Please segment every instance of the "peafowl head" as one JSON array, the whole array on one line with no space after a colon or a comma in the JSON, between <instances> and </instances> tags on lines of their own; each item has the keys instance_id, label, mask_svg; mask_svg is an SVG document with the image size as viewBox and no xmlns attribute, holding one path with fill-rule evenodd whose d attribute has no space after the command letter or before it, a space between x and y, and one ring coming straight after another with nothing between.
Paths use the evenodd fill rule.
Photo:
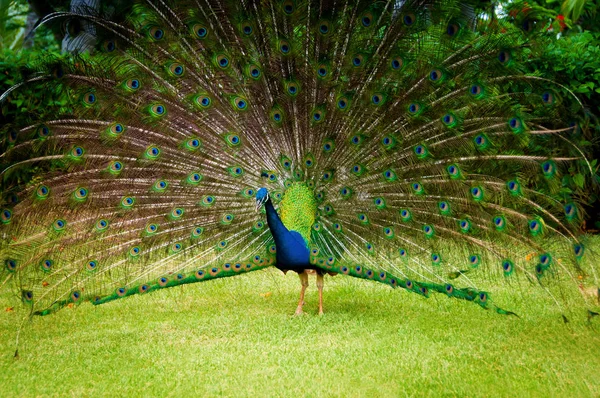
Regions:
<instances>
[{"instance_id":1,"label":"peafowl head","mask_svg":"<svg viewBox=\"0 0 600 398\"><path fill-rule=\"evenodd\" d=\"M257 211L266 203L269 198L269 194L267 189L263 187L263 188L258 189L256 195L256 209Z\"/></svg>"}]
</instances>

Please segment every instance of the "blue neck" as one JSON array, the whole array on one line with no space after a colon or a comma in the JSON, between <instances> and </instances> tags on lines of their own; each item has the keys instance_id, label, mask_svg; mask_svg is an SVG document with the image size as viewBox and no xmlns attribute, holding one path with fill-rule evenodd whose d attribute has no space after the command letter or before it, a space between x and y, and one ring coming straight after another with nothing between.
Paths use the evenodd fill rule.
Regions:
<instances>
[{"instance_id":1,"label":"blue neck","mask_svg":"<svg viewBox=\"0 0 600 398\"><path fill-rule=\"evenodd\" d=\"M310 266L310 253L303 238L299 232L295 231L289 231L282 222L270 199L265 203L265 207L267 218L267 223L275 241L276 251L277 267L283 269L303 269Z\"/></svg>"},{"instance_id":2,"label":"blue neck","mask_svg":"<svg viewBox=\"0 0 600 398\"><path fill-rule=\"evenodd\" d=\"M281 220L274 207L270 198L269 198L265 204L265 208L267 217L267 222L270 230L274 238L277 246L278 243L289 230L285 226Z\"/></svg>"}]
</instances>

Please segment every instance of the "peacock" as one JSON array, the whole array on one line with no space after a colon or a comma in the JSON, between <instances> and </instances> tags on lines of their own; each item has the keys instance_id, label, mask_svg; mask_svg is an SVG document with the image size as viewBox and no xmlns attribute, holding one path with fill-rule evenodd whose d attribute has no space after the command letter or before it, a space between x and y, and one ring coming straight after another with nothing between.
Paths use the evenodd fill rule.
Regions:
<instances>
[{"instance_id":1,"label":"peacock","mask_svg":"<svg viewBox=\"0 0 600 398\"><path fill-rule=\"evenodd\" d=\"M569 280L575 289L583 282L598 287L595 270L581 265L586 249L582 226L586 193L569 188L570 175L595 173L581 142L587 139L586 110L565 86L539 74L535 66L547 37L548 25L529 7L500 20L482 16L474 3L452 0L189 0L136 0L108 16L102 12L57 12L46 17L42 24L64 24L74 43L80 38L73 26L84 23L93 33L93 45L85 52L32 62L20 81L1 96L4 106L10 106L13 93L34 86L37 97L49 99L43 109L27 109L27 116L4 126L0 170L4 183L1 200L0 284L13 290L30 316L51 314L64 307L89 302L96 305L169 287L234 276L271 267L298 273L302 288L295 314L302 314L309 273L315 273L322 315L324 278L329 275L348 276L377 282L428 298L431 294L471 303L504 315L517 315L481 285L481 280L510 285L523 280L542 290L562 309L561 294L551 287L555 281ZM51 101L57 96L69 99L65 104Z\"/></svg>"}]
</instances>

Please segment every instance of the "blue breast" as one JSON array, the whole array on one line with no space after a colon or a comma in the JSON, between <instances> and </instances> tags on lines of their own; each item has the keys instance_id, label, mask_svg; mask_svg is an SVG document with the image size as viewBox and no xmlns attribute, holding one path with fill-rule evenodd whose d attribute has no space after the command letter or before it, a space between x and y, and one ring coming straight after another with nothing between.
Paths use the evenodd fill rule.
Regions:
<instances>
[{"instance_id":1,"label":"blue breast","mask_svg":"<svg viewBox=\"0 0 600 398\"><path fill-rule=\"evenodd\" d=\"M291 267L289 268L305 267L310 264L310 253L300 233L292 230L279 236L275 239L277 251L276 257L278 266L282 268Z\"/></svg>"},{"instance_id":2,"label":"blue breast","mask_svg":"<svg viewBox=\"0 0 600 398\"><path fill-rule=\"evenodd\" d=\"M310 266L310 252L303 238L299 232L287 229L280 219L272 204L270 198L265 204L268 225L274 238L277 252L276 253L277 267L283 269L304 268Z\"/></svg>"}]
</instances>

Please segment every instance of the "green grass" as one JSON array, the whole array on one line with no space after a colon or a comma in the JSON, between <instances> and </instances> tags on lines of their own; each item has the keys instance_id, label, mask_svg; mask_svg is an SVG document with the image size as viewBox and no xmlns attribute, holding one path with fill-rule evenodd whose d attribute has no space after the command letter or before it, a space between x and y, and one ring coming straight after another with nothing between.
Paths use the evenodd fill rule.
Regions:
<instances>
[{"instance_id":1,"label":"green grass","mask_svg":"<svg viewBox=\"0 0 600 398\"><path fill-rule=\"evenodd\" d=\"M163 290L143 296L136 296L96 307L86 303L75 309L67 308L54 315L35 318L22 332L18 359L13 358L16 326L23 313L3 311L11 303L7 294L0 295L0 373L0 396L396 396L600 396L600 323L597 318L587 327L583 308L575 310L571 323L563 324L558 309L535 295L528 309L520 318L497 315L471 303L433 296L429 299L374 283L340 276L325 279L325 316L317 316L317 296L312 275L304 316L292 317L299 289L298 277L291 273L286 277L273 268L236 277Z\"/></svg>"}]
</instances>

